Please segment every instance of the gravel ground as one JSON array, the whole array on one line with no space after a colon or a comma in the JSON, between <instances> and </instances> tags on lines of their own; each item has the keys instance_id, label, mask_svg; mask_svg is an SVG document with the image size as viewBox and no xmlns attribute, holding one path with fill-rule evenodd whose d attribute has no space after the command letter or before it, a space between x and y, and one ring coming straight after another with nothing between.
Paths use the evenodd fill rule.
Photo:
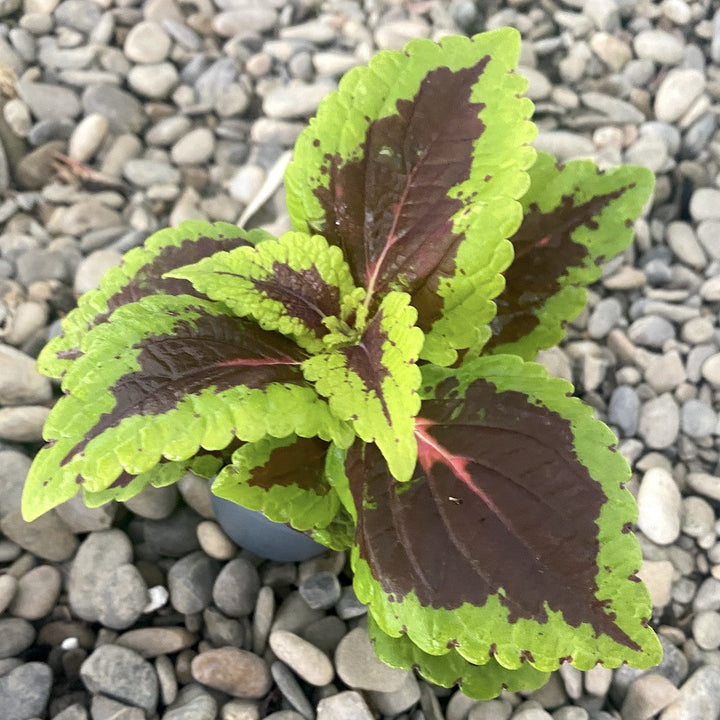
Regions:
<instances>
[{"instance_id":1,"label":"gravel ground","mask_svg":"<svg viewBox=\"0 0 720 720\"><path fill-rule=\"evenodd\" d=\"M561 0L490 2L310 0L0 0L0 618L0 715L5 720L141 720L368 719L446 720L712 720L720 717L720 441L720 329L717 323L720 289L720 11L717 0ZM554 374L567 377L620 435L620 449L633 465L644 560L641 574L651 590L666 659L651 671L564 668L539 692L479 703L386 668L372 658L363 628L364 611L352 594L342 553L298 564L262 562L234 546L215 523L204 482L189 475L176 487L144 493L126 505L87 510L74 500L28 525L18 515L21 488L53 396L53 386L34 371L34 360L53 323L128 250L158 228L190 218L247 222L280 232L289 227L278 179L296 135L341 74L380 48L399 48L410 38L474 31L511 24L523 33L522 71L528 76L541 132L536 144L564 159L588 155L603 165L626 161L647 165L659 177L652 206L637 224L637 243L610 263L562 348L542 354Z\"/></svg>"}]
</instances>

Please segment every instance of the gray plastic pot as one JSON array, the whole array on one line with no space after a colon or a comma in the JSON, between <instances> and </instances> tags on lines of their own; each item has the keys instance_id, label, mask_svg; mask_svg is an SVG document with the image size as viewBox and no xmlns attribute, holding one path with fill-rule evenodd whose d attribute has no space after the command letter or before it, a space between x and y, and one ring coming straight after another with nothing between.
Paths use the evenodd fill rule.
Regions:
<instances>
[{"instance_id":1,"label":"gray plastic pot","mask_svg":"<svg viewBox=\"0 0 720 720\"><path fill-rule=\"evenodd\" d=\"M238 545L261 557L282 562L305 560L319 555L328 550L326 547L316 542L309 537L287 525L271 521L259 511L250 510L233 502L219 497L211 493L211 502L218 522L226 533Z\"/></svg>"}]
</instances>

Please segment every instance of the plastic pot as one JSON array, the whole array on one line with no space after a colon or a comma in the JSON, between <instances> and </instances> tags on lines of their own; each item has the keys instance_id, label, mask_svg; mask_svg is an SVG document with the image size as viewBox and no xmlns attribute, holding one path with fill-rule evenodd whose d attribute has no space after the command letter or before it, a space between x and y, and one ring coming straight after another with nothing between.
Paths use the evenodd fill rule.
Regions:
<instances>
[{"instance_id":1,"label":"plastic pot","mask_svg":"<svg viewBox=\"0 0 720 720\"><path fill-rule=\"evenodd\" d=\"M211 502L218 522L228 536L238 545L261 557L282 562L305 560L319 555L327 551L326 547L316 542L306 535L285 524L273 522L260 512L248 509L233 502L219 497L211 493Z\"/></svg>"}]
</instances>

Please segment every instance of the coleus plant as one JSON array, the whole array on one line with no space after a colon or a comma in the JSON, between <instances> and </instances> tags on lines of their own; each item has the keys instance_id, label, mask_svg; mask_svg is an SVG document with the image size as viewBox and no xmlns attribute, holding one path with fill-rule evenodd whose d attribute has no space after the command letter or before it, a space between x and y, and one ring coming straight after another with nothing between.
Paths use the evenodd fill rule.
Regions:
<instances>
[{"instance_id":1,"label":"coleus plant","mask_svg":"<svg viewBox=\"0 0 720 720\"><path fill-rule=\"evenodd\" d=\"M480 698L540 686L559 664L650 667L660 660L660 646L648 622L652 605L638 574L642 556L631 530L637 508L625 484L630 472L609 429L572 392L572 386L532 362L539 350L556 344L585 303L584 286L600 277L602 262L625 248L654 183L650 172L630 165L600 172L591 161L558 162L530 146L535 133L525 79L515 72L520 35L508 28L475 36L411 41L403 52L379 52L366 67L350 71L298 139L286 177L287 203L294 230L279 237L222 223L187 222L153 235L83 297L38 359L42 372L62 380L63 394L46 420L45 438L24 487L23 512L28 521L80 492L89 505L127 499L146 487L172 484L189 470L214 479L212 492L306 532L332 549L350 549L355 592L369 608L368 626L377 654L390 665L416 668L430 680Z\"/></svg>"}]
</instances>

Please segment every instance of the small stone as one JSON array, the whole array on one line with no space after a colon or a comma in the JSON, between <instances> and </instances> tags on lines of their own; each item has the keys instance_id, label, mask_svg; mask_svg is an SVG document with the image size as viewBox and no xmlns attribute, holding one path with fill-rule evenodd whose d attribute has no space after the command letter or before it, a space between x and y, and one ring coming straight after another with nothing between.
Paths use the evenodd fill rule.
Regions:
<instances>
[{"instance_id":1,"label":"small stone","mask_svg":"<svg viewBox=\"0 0 720 720\"><path fill-rule=\"evenodd\" d=\"M189 118L181 115L175 115L160 120L147 131L146 140L149 145L168 146L173 144L190 131L192 124Z\"/></svg>"},{"instance_id":2,"label":"small stone","mask_svg":"<svg viewBox=\"0 0 720 720\"><path fill-rule=\"evenodd\" d=\"M702 376L715 388L720 388L720 353L715 353L707 358L703 363L701 369Z\"/></svg>"},{"instance_id":3,"label":"small stone","mask_svg":"<svg viewBox=\"0 0 720 720\"><path fill-rule=\"evenodd\" d=\"M694 612L700 612L706 610L720 611L720 582L712 577L707 577L700 585L693 601L692 608Z\"/></svg>"},{"instance_id":4,"label":"small stone","mask_svg":"<svg viewBox=\"0 0 720 720\"><path fill-rule=\"evenodd\" d=\"M690 496L683 499L682 504L682 523L681 528L683 533L692 537L700 538L712 532L715 522L715 514L711 505L705 499L695 496Z\"/></svg>"},{"instance_id":5,"label":"small stone","mask_svg":"<svg viewBox=\"0 0 720 720\"><path fill-rule=\"evenodd\" d=\"M158 679L153 666L134 651L111 644L105 644L97 648L82 664L80 671L80 677L90 692L103 693L121 702L144 709L149 714L155 713L159 695Z\"/></svg>"},{"instance_id":6,"label":"small stone","mask_svg":"<svg viewBox=\"0 0 720 720\"><path fill-rule=\"evenodd\" d=\"M124 133L139 133L146 121L146 116L141 104L133 95L114 85L100 83L89 85L84 91L82 97L82 105L86 115L97 113L103 116L108 122L110 131L117 134Z\"/></svg>"},{"instance_id":7,"label":"small stone","mask_svg":"<svg viewBox=\"0 0 720 720\"><path fill-rule=\"evenodd\" d=\"M0 659L9 658L16 656L28 649L32 644L35 639L36 635L34 628L28 621L20 618L8 618L4 619L0 619Z\"/></svg>"},{"instance_id":8,"label":"small stone","mask_svg":"<svg viewBox=\"0 0 720 720\"><path fill-rule=\"evenodd\" d=\"M42 441L42 429L49 413L49 408L42 406L21 406L0 408L0 440L23 443L29 442L33 443Z\"/></svg>"},{"instance_id":9,"label":"small stone","mask_svg":"<svg viewBox=\"0 0 720 720\"><path fill-rule=\"evenodd\" d=\"M613 297L603 299L595 306L588 322L588 333L591 339L600 339L606 336L611 329L616 325L623 315L623 309L621 304L618 299Z\"/></svg>"},{"instance_id":10,"label":"small stone","mask_svg":"<svg viewBox=\"0 0 720 720\"><path fill-rule=\"evenodd\" d=\"M666 319L658 315L646 315L634 321L628 329L628 337L633 343L656 349L662 349L663 345L670 339L675 337L675 330L673 324Z\"/></svg>"},{"instance_id":11,"label":"small stone","mask_svg":"<svg viewBox=\"0 0 720 720\"><path fill-rule=\"evenodd\" d=\"M411 39L418 38L429 37L430 31L430 27L426 20L417 14L414 19L399 19L382 23L376 30L374 35L376 43L379 49L388 49L401 50Z\"/></svg>"},{"instance_id":12,"label":"small stone","mask_svg":"<svg viewBox=\"0 0 720 720\"><path fill-rule=\"evenodd\" d=\"M705 720L716 717L720 711L720 668L708 665L698 668L680 688L679 696L662 713L662 720Z\"/></svg>"},{"instance_id":13,"label":"small stone","mask_svg":"<svg viewBox=\"0 0 720 720\"><path fill-rule=\"evenodd\" d=\"M3 517L0 521L0 531L8 538L26 550L43 559L53 562L63 562L70 559L76 551L78 544L78 540L55 512L51 511L42 515L32 522L26 522L18 509Z\"/></svg>"},{"instance_id":14,"label":"small stone","mask_svg":"<svg viewBox=\"0 0 720 720\"><path fill-rule=\"evenodd\" d=\"M118 212L103 205L94 198L76 203L66 207L57 207L50 216L47 223L48 230L54 234L65 233L76 236L80 236L90 231L118 226L121 222L121 218Z\"/></svg>"},{"instance_id":15,"label":"small stone","mask_svg":"<svg viewBox=\"0 0 720 720\"><path fill-rule=\"evenodd\" d=\"M700 296L707 302L713 303L720 301L720 276L716 276L711 278L710 278L703 283L700 288Z\"/></svg>"},{"instance_id":16,"label":"small stone","mask_svg":"<svg viewBox=\"0 0 720 720\"><path fill-rule=\"evenodd\" d=\"M7 609L12 602L17 591L18 581L14 576L5 574L6 575L0 575L0 616Z\"/></svg>"},{"instance_id":17,"label":"small stone","mask_svg":"<svg viewBox=\"0 0 720 720\"><path fill-rule=\"evenodd\" d=\"M314 574L302 581L299 587L300 594L310 607L314 609L327 609L334 606L339 599L341 594L341 586L335 574L326 571Z\"/></svg>"},{"instance_id":18,"label":"small stone","mask_svg":"<svg viewBox=\"0 0 720 720\"><path fill-rule=\"evenodd\" d=\"M679 120L704 91L705 87L705 78L701 72L695 69L673 69L663 79L656 93L654 107L656 118L663 122L672 123Z\"/></svg>"},{"instance_id":19,"label":"small stone","mask_svg":"<svg viewBox=\"0 0 720 720\"><path fill-rule=\"evenodd\" d=\"M232 37L239 34L248 34L261 33L274 28L277 21L276 11L267 7L247 5L241 9L229 10L215 14L212 20L212 30L222 37Z\"/></svg>"},{"instance_id":20,"label":"small stone","mask_svg":"<svg viewBox=\"0 0 720 720\"><path fill-rule=\"evenodd\" d=\"M123 169L123 173L127 180L135 185L142 187L148 187L152 185L172 184L176 184L180 182L180 174L178 170L168 163L145 159L129 159L125 164Z\"/></svg>"},{"instance_id":21,"label":"small stone","mask_svg":"<svg viewBox=\"0 0 720 720\"><path fill-rule=\"evenodd\" d=\"M127 81L131 89L140 95L149 99L160 100L167 98L179 82L178 71L172 63L167 62L134 66L127 75Z\"/></svg>"},{"instance_id":22,"label":"small stone","mask_svg":"<svg viewBox=\"0 0 720 720\"><path fill-rule=\"evenodd\" d=\"M376 691L372 690L368 691L368 698L375 708L383 714L387 716L394 716L410 708L417 703L420 698L420 689L416 677L412 674L408 672L401 686L392 691Z\"/></svg>"},{"instance_id":23,"label":"small stone","mask_svg":"<svg viewBox=\"0 0 720 720\"><path fill-rule=\"evenodd\" d=\"M637 431L639 419L640 401L634 389L626 385L619 385L612 393L608 407L608 421L621 430L624 437L633 437Z\"/></svg>"},{"instance_id":24,"label":"small stone","mask_svg":"<svg viewBox=\"0 0 720 720\"><path fill-rule=\"evenodd\" d=\"M540 131L533 142L533 146L537 149L554 155L561 162L573 159L594 157L596 149L590 138L569 131L558 130L556 131Z\"/></svg>"},{"instance_id":25,"label":"small stone","mask_svg":"<svg viewBox=\"0 0 720 720\"><path fill-rule=\"evenodd\" d=\"M663 608L670 603L674 572L674 568L671 562L666 560L650 561L652 560L643 560L640 570L637 574L646 585L653 605L653 607Z\"/></svg>"},{"instance_id":26,"label":"small stone","mask_svg":"<svg viewBox=\"0 0 720 720\"><path fill-rule=\"evenodd\" d=\"M291 632L299 632L308 625L325 616L324 612L311 609L300 596L299 592L295 590L290 593L284 600L278 609L272 626L272 630L287 630Z\"/></svg>"},{"instance_id":27,"label":"small stone","mask_svg":"<svg viewBox=\"0 0 720 720\"><path fill-rule=\"evenodd\" d=\"M121 530L114 528L106 530L90 533L80 546L71 566L68 584L68 594L70 606L77 617L93 623L99 619L99 612L93 599L94 591L97 587L101 587L107 577L119 566L130 562L132 558L132 547L128 538Z\"/></svg>"},{"instance_id":28,"label":"small stone","mask_svg":"<svg viewBox=\"0 0 720 720\"><path fill-rule=\"evenodd\" d=\"M689 223L676 221L669 224L667 228L667 241L674 254L684 263L690 267L697 270L704 268L707 262L705 254L701 245L698 241L692 227Z\"/></svg>"},{"instance_id":29,"label":"small stone","mask_svg":"<svg viewBox=\"0 0 720 720\"><path fill-rule=\"evenodd\" d=\"M700 222L708 220L716 220L720 218L720 206L717 205L720 203L720 190L702 187L695 190L692 195L690 201L690 211L691 215L696 222Z\"/></svg>"},{"instance_id":30,"label":"small stone","mask_svg":"<svg viewBox=\"0 0 720 720\"><path fill-rule=\"evenodd\" d=\"M326 655L320 650L296 634L280 630L270 633L269 642L271 648L277 657L291 667L294 672L307 682L316 686L323 686L332 682L334 671L332 664Z\"/></svg>"},{"instance_id":31,"label":"small stone","mask_svg":"<svg viewBox=\"0 0 720 720\"><path fill-rule=\"evenodd\" d=\"M660 545L668 545L674 542L680 534L681 516L681 494L671 474L663 468L655 467L647 471L643 477L638 494L638 527L650 540Z\"/></svg>"},{"instance_id":32,"label":"small stone","mask_svg":"<svg viewBox=\"0 0 720 720\"><path fill-rule=\"evenodd\" d=\"M28 620L37 620L49 614L55 605L61 590L62 577L60 573L53 565L41 565L32 569L17 581L17 590L8 611L13 615Z\"/></svg>"},{"instance_id":33,"label":"small stone","mask_svg":"<svg viewBox=\"0 0 720 720\"><path fill-rule=\"evenodd\" d=\"M95 508L90 508L85 505L81 494L77 494L69 500L56 507L55 511L63 521L74 534L82 534L111 528L117 509L117 503L111 502Z\"/></svg>"},{"instance_id":34,"label":"small stone","mask_svg":"<svg viewBox=\"0 0 720 720\"><path fill-rule=\"evenodd\" d=\"M30 109L34 117L38 120L57 120L75 118L80 112L81 106L76 94L68 88L59 85L21 81L17 85L18 94Z\"/></svg>"},{"instance_id":35,"label":"small stone","mask_svg":"<svg viewBox=\"0 0 720 720\"><path fill-rule=\"evenodd\" d=\"M155 670L158 676L160 691L160 699L163 704L167 706L172 704L178 696L178 684L173 663L167 655L159 655L155 661Z\"/></svg>"},{"instance_id":36,"label":"small stone","mask_svg":"<svg viewBox=\"0 0 720 720\"><path fill-rule=\"evenodd\" d=\"M6 406L44 404L52 398L52 389L49 379L40 374L36 368L35 360L26 354L14 348L0 344L0 405Z\"/></svg>"},{"instance_id":37,"label":"small stone","mask_svg":"<svg viewBox=\"0 0 720 720\"><path fill-rule=\"evenodd\" d=\"M108 120L104 116L99 113L91 113L84 118L77 126L70 137L68 148L68 156L80 162L85 162L93 158L100 147L107 134L109 126Z\"/></svg>"},{"instance_id":38,"label":"small stone","mask_svg":"<svg viewBox=\"0 0 720 720\"><path fill-rule=\"evenodd\" d=\"M129 630L118 637L116 641L117 645L133 650L145 658L154 658L161 655L170 655L192 646L197 640L196 636L183 627L146 627Z\"/></svg>"},{"instance_id":39,"label":"small stone","mask_svg":"<svg viewBox=\"0 0 720 720\"><path fill-rule=\"evenodd\" d=\"M707 473L697 472L692 473L688 473L686 477L689 486L696 492L712 499L720 501L720 478Z\"/></svg>"},{"instance_id":40,"label":"small stone","mask_svg":"<svg viewBox=\"0 0 720 720\"><path fill-rule=\"evenodd\" d=\"M186 685L180 692L177 698L163 714L163 720L214 720L217 716L217 702L211 695L197 685Z\"/></svg>"},{"instance_id":41,"label":"small stone","mask_svg":"<svg viewBox=\"0 0 720 720\"><path fill-rule=\"evenodd\" d=\"M153 551L160 555L171 557L182 557L198 549L199 545L197 538L196 528L200 521L199 517L191 508L180 506L170 516L160 520L144 520L144 535L146 541Z\"/></svg>"},{"instance_id":42,"label":"small stone","mask_svg":"<svg viewBox=\"0 0 720 720\"><path fill-rule=\"evenodd\" d=\"M246 558L236 558L225 565L218 575L213 587L212 593L213 601L222 612L231 617L242 617L250 615L255 607L260 587L260 579L256 569Z\"/></svg>"},{"instance_id":43,"label":"small stone","mask_svg":"<svg viewBox=\"0 0 720 720\"><path fill-rule=\"evenodd\" d=\"M0 704L3 720L30 720L37 717L45 717L45 711L49 699L53 676L51 668L46 663L30 662L21 665L5 675L0 676Z\"/></svg>"},{"instance_id":44,"label":"small stone","mask_svg":"<svg viewBox=\"0 0 720 720\"><path fill-rule=\"evenodd\" d=\"M713 323L710 319L703 317L698 317L685 322L682 328L681 336L684 341L692 345L697 345L708 342L712 339L715 329Z\"/></svg>"},{"instance_id":45,"label":"small stone","mask_svg":"<svg viewBox=\"0 0 720 720\"><path fill-rule=\"evenodd\" d=\"M373 720L374 716L361 694L355 691L343 691L320 700L317 706L317 720Z\"/></svg>"},{"instance_id":46,"label":"small stone","mask_svg":"<svg viewBox=\"0 0 720 720\"><path fill-rule=\"evenodd\" d=\"M141 517L153 520L162 520L169 517L173 512L177 505L178 499L178 493L175 487L171 485L158 488L148 485L139 493L133 497L125 501L124 505L137 515Z\"/></svg>"},{"instance_id":47,"label":"small stone","mask_svg":"<svg viewBox=\"0 0 720 720\"><path fill-rule=\"evenodd\" d=\"M370 643L367 630L363 628L356 628L348 633L340 642L335 653L335 664L338 675L344 683L354 689L363 690L371 690L389 693L400 690L409 674L408 671L391 668L378 659Z\"/></svg>"},{"instance_id":48,"label":"small stone","mask_svg":"<svg viewBox=\"0 0 720 720\"><path fill-rule=\"evenodd\" d=\"M215 146L215 141L213 133L209 128L203 127L198 127L186 134L173 145L171 152L171 156L174 163L178 165L191 164L202 164L208 161L212 157Z\"/></svg>"},{"instance_id":49,"label":"small stone","mask_svg":"<svg viewBox=\"0 0 720 720\"><path fill-rule=\"evenodd\" d=\"M712 611L703 611L695 615L693 619L692 626L693 638L701 649L706 650L714 650L720 647L720 613Z\"/></svg>"},{"instance_id":50,"label":"small stone","mask_svg":"<svg viewBox=\"0 0 720 720\"><path fill-rule=\"evenodd\" d=\"M309 84L296 80L292 80L285 84L275 87L266 94L263 100L263 111L269 118L282 119L289 119L310 117L317 109L320 102L334 87L328 83Z\"/></svg>"},{"instance_id":51,"label":"small stone","mask_svg":"<svg viewBox=\"0 0 720 720\"><path fill-rule=\"evenodd\" d=\"M123 47L124 53L128 59L135 63L148 64L160 63L166 59L170 51L172 43L170 38L160 24L152 21L142 21L132 26L127 34Z\"/></svg>"},{"instance_id":52,"label":"small stone","mask_svg":"<svg viewBox=\"0 0 720 720\"><path fill-rule=\"evenodd\" d=\"M144 579L134 565L127 563L118 566L105 576L102 584L96 587L92 599L92 603L97 610L98 620L106 627L116 630L121 630L132 626L142 614L149 601L148 589Z\"/></svg>"},{"instance_id":53,"label":"small stone","mask_svg":"<svg viewBox=\"0 0 720 720\"><path fill-rule=\"evenodd\" d=\"M237 552L237 547L216 522L207 520L200 523L197 527L197 533L198 541L203 551L209 556L218 560L230 560Z\"/></svg>"},{"instance_id":54,"label":"small stone","mask_svg":"<svg viewBox=\"0 0 720 720\"><path fill-rule=\"evenodd\" d=\"M706 220L699 223L696 232L701 245L711 258L716 260L720 258L720 220Z\"/></svg>"},{"instance_id":55,"label":"small stone","mask_svg":"<svg viewBox=\"0 0 720 720\"><path fill-rule=\"evenodd\" d=\"M251 699L264 697L272 685L272 679L266 662L252 653L233 647L223 647L202 652L193 659L191 665L192 676L198 682L226 693L234 697Z\"/></svg>"},{"instance_id":56,"label":"small stone","mask_svg":"<svg viewBox=\"0 0 720 720\"><path fill-rule=\"evenodd\" d=\"M634 38L633 45L637 57L659 63L672 65L680 63L684 56L684 43L674 35L662 30L645 30L638 33Z\"/></svg>"},{"instance_id":57,"label":"small stone","mask_svg":"<svg viewBox=\"0 0 720 720\"><path fill-rule=\"evenodd\" d=\"M612 670L601 665L597 665L584 673L584 681L585 688L588 693L597 697L605 697L610 687L612 679Z\"/></svg>"},{"instance_id":58,"label":"small stone","mask_svg":"<svg viewBox=\"0 0 720 720\"><path fill-rule=\"evenodd\" d=\"M506 699L497 699L478 702L470 708L468 713L466 714L467 720L509 720L513 711L512 705Z\"/></svg>"},{"instance_id":59,"label":"small stone","mask_svg":"<svg viewBox=\"0 0 720 720\"><path fill-rule=\"evenodd\" d=\"M93 252L82 260L77 268L74 281L74 291L78 297L88 291L98 287L102 278L108 270L122 262L122 256L114 250L105 248Z\"/></svg>"},{"instance_id":60,"label":"small stone","mask_svg":"<svg viewBox=\"0 0 720 720\"><path fill-rule=\"evenodd\" d=\"M645 380L655 392L662 393L673 390L686 381L687 376L684 364L682 358L677 350L672 350L661 355L653 355L648 361L644 374Z\"/></svg>"},{"instance_id":61,"label":"small stone","mask_svg":"<svg viewBox=\"0 0 720 720\"><path fill-rule=\"evenodd\" d=\"M310 718L314 717L314 709L306 697L298 681L295 677L290 669L282 661L274 661L270 668L273 679L286 702L291 706L299 713L301 717Z\"/></svg>"},{"instance_id":62,"label":"small stone","mask_svg":"<svg viewBox=\"0 0 720 720\"><path fill-rule=\"evenodd\" d=\"M621 715L624 720L649 720L674 701L679 696L679 691L669 680L662 676L654 673L649 673L639 677L631 683L622 706Z\"/></svg>"},{"instance_id":63,"label":"small stone","mask_svg":"<svg viewBox=\"0 0 720 720\"><path fill-rule=\"evenodd\" d=\"M649 448L656 449L661 449L669 447L674 443L679 433L680 417L679 410L672 396L668 392L644 403L641 409L638 430L640 436Z\"/></svg>"},{"instance_id":64,"label":"small stone","mask_svg":"<svg viewBox=\"0 0 720 720\"><path fill-rule=\"evenodd\" d=\"M595 32L590 40L589 45L592 50L612 71L617 72L621 70L632 58L632 50L628 44L616 36L606 32Z\"/></svg>"},{"instance_id":65,"label":"small stone","mask_svg":"<svg viewBox=\"0 0 720 720\"><path fill-rule=\"evenodd\" d=\"M211 603L213 591L213 584L218 574L219 567L216 561L208 557L203 552L195 552L177 561L168 572L168 587L170 594L170 600L174 608L183 614L191 614L200 612Z\"/></svg>"}]
</instances>

